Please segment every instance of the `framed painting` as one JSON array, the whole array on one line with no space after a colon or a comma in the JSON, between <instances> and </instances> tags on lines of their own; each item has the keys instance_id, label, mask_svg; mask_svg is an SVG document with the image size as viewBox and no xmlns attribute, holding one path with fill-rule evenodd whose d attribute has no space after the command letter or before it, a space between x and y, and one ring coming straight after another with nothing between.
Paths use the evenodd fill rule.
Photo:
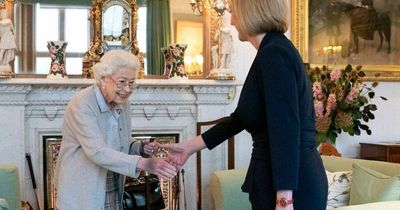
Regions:
<instances>
[{"instance_id":1,"label":"framed painting","mask_svg":"<svg viewBox=\"0 0 400 210\"><path fill-rule=\"evenodd\" d=\"M365 80L372 81L376 80L381 81L400 81L400 0L383 1L375 0L291 0L292 15L291 34L291 39L301 55L305 63L309 63L312 66L319 66L326 65L331 66L336 65L343 68L346 64L358 65L362 65L366 75ZM376 73L381 76L375 77Z\"/></svg>"}]
</instances>

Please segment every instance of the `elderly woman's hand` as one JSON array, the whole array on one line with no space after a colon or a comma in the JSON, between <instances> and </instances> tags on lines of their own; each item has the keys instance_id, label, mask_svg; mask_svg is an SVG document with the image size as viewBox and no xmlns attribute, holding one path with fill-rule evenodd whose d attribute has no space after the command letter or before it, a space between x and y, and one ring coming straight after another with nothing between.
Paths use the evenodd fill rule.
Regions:
<instances>
[{"instance_id":1,"label":"elderly woman's hand","mask_svg":"<svg viewBox=\"0 0 400 210\"><path fill-rule=\"evenodd\" d=\"M140 158L137 164L137 169L139 170L146 171L150 173L158 176L163 179L170 179L177 175L177 169L172 165L164 158Z\"/></svg>"},{"instance_id":2,"label":"elderly woman's hand","mask_svg":"<svg viewBox=\"0 0 400 210\"><path fill-rule=\"evenodd\" d=\"M144 140L143 142L142 140L141 152L140 152L142 156L147 157L153 155L158 149L159 148L158 143L150 140Z\"/></svg>"}]
</instances>

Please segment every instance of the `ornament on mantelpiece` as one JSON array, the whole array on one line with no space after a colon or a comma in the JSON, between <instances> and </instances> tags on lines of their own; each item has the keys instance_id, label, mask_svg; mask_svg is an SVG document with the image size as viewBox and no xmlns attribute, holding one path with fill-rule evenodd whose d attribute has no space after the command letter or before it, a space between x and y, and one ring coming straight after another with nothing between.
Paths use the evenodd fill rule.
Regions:
<instances>
[{"instance_id":1,"label":"ornament on mantelpiece","mask_svg":"<svg viewBox=\"0 0 400 210\"><path fill-rule=\"evenodd\" d=\"M15 35L12 21L8 17L8 13L6 9L2 8L1 10L0 8L0 78L11 78L13 75L12 67L9 63L14 60L15 56L16 44L15 39Z\"/></svg>"},{"instance_id":2,"label":"ornament on mantelpiece","mask_svg":"<svg viewBox=\"0 0 400 210\"><path fill-rule=\"evenodd\" d=\"M218 28L214 38L219 44L211 47L212 61L213 68L212 69L207 77L208 79L225 80L234 80L235 77L232 71L229 67L231 59L231 55L234 53L233 44L233 40L232 36L230 32L230 26L229 17L227 13L220 17L220 27Z\"/></svg>"},{"instance_id":3,"label":"ornament on mantelpiece","mask_svg":"<svg viewBox=\"0 0 400 210\"><path fill-rule=\"evenodd\" d=\"M91 79L94 78L93 70L92 66L93 67L92 61L91 61L89 52L86 52L83 57L82 60L82 77L85 78Z\"/></svg>"},{"instance_id":4,"label":"ornament on mantelpiece","mask_svg":"<svg viewBox=\"0 0 400 210\"><path fill-rule=\"evenodd\" d=\"M48 45L47 45L50 55L51 61L49 73L48 72L47 78L55 79L64 78L68 78L65 66L65 52L68 42L62 41L48 41Z\"/></svg>"},{"instance_id":5,"label":"ornament on mantelpiece","mask_svg":"<svg viewBox=\"0 0 400 210\"><path fill-rule=\"evenodd\" d=\"M164 69L164 75L172 79L187 79L187 73L185 69L184 58L184 54L187 47L187 44L171 44L166 47L161 48L162 51L164 55L165 66Z\"/></svg>"}]
</instances>

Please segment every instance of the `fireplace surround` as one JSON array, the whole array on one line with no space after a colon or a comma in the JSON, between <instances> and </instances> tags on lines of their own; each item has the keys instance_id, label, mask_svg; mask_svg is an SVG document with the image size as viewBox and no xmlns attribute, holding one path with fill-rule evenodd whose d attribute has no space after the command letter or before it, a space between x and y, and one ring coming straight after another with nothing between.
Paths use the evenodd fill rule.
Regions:
<instances>
[{"instance_id":1,"label":"fireplace surround","mask_svg":"<svg viewBox=\"0 0 400 210\"><path fill-rule=\"evenodd\" d=\"M60 80L38 79L8 79L0 81L0 136L0 163L12 163L17 165L19 169L22 199L30 202L33 206L37 206L28 168L25 158L25 153L30 153L42 206L45 202L45 177L45 163L44 158L47 153L42 139L61 136L61 129L64 111L69 99L78 91L94 83L92 79L68 79ZM178 134L180 141L186 141L196 135L196 122L213 120L228 115L229 111L225 108L234 100L236 88L242 84L238 81L188 80L183 81L165 80L153 80L139 80L137 88L130 98L131 107L132 129L132 135L168 134ZM196 158L192 156L184 167L185 173L185 184L180 179L179 209L196 209ZM219 159L214 164L224 165L227 160ZM187 199L183 199L184 193Z\"/></svg>"}]
</instances>

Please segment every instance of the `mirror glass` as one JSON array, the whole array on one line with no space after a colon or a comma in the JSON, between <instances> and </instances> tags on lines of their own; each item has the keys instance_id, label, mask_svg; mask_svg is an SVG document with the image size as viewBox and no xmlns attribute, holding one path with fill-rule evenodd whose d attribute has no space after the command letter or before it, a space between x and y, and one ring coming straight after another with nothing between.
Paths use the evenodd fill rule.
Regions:
<instances>
[{"instance_id":1,"label":"mirror glass","mask_svg":"<svg viewBox=\"0 0 400 210\"><path fill-rule=\"evenodd\" d=\"M92 27L89 22L90 10L90 6L76 6L37 4L25 4L19 1L16 1L14 12L14 20L17 44L18 48L14 62L14 72L24 77L34 74L48 74L51 60L47 48L47 41L64 40L68 42L66 50L66 69L68 75L75 75L79 76L82 72L82 59L90 44L93 39L92 32ZM193 71L193 75L201 75L202 67L198 67L203 61L203 32L204 16L198 16L194 15L188 0L170 0L171 39L171 43L182 43L189 44L185 54L187 57L185 65L188 71ZM102 27L102 37L106 42L108 46L115 46L115 47L127 45L132 41L129 30L130 23L129 12L125 7L120 4L118 0L114 0L107 8L103 8ZM139 49L144 55L144 61L149 52L146 52L146 19L147 13L145 5L139 5L138 12L138 18L137 37Z\"/></svg>"},{"instance_id":2,"label":"mirror glass","mask_svg":"<svg viewBox=\"0 0 400 210\"><path fill-rule=\"evenodd\" d=\"M112 46L126 46L130 42L129 29L130 22L129 21L129 14L127 10L120 5L113 5L104 9L103 18L103 26L102 30L103 34L103 39L107 45Z\"/></svg>"}]
</instances>

